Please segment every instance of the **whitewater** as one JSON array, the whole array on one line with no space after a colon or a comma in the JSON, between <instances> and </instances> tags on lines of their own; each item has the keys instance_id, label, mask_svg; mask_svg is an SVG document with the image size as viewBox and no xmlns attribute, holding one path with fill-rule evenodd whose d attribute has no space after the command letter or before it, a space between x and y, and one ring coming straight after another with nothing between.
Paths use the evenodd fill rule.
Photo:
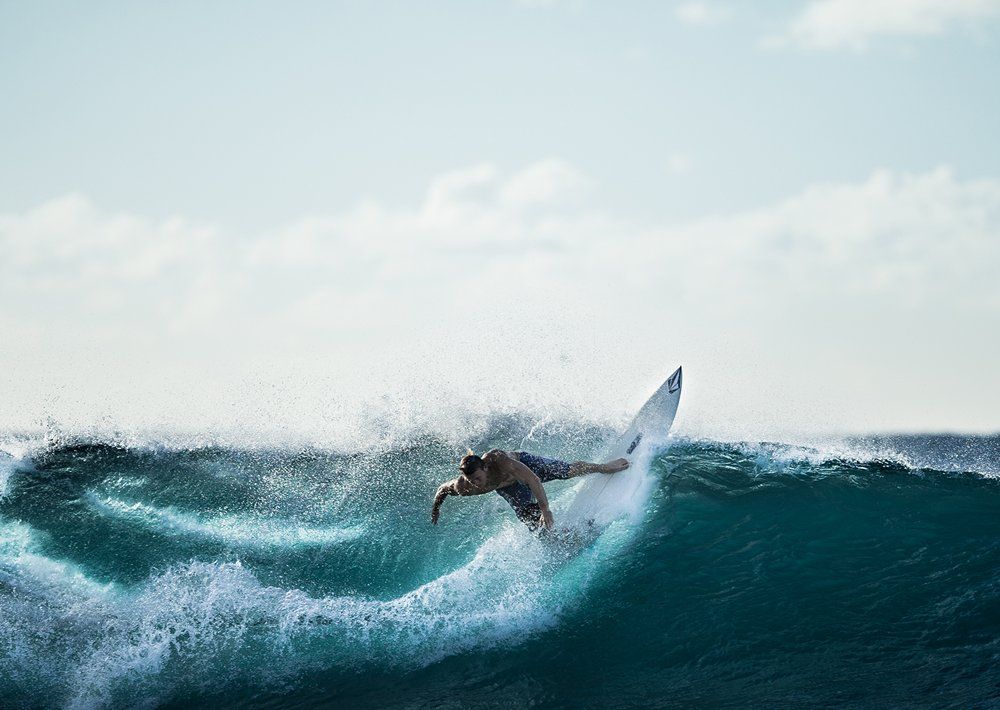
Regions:
<instances>
[{"instance_id":1,"label":"whitewater","mask_svg":"<svg viewBox=\"0 0 1000 710\"><path fill-rule=\"evenodd\" d=\"M485 707L543 705L559 707L807 706L989 706L1000 700L1000 436L843 436L818 442L721 441L678 435L627 473L640 481L625 512L604 529L538 537L518 523L505 501L493 495L445 501L440 526L430 525L430 502L437 485L453 476L464 447L518 449L568 459L594 457L621 432L582 418L538 419L526 414L492 417L468 439L427 431L350 446L190 441L168 437L11 433L0 439L0 697L6 707L192 706L211 703L227 707ZM557 525L579 482L548 483Z\"/></svg>"}]
</instances>

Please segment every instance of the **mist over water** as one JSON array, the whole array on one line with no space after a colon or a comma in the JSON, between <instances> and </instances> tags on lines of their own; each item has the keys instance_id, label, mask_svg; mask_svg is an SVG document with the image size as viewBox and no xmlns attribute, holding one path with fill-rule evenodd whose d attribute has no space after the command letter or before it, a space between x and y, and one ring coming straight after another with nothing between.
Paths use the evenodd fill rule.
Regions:
<instances>
[{"instance_id":1,"label":"mist over water","mask_svg":"<svg viewBox=\"0 0 1000 710\"><path fill-rule=\"evenodd\" d=\"M996 437L871 437L828 441L820 445L748 441L725 443L683 436L628 475L644 477L629 515L600 530L537 538L520 525L499 495L447 500L437 528L428 521L435 486L451 477L464 446L518 448L571 459L593 457L615 434L614 427L584 419L548 419L512 414L483 418L467 440L441 431L379 432L366 447L200 443L179 437L7 436L0 464L0 694L14 706L221 705L394 707L454 701L472 707L543 702L557 707L758 703L873 706L894 703L964 704L1000 700L1000 577L1000 440ZM548 484L557 520L574 495L573 481Z\"/></svg>"}]
</instances>

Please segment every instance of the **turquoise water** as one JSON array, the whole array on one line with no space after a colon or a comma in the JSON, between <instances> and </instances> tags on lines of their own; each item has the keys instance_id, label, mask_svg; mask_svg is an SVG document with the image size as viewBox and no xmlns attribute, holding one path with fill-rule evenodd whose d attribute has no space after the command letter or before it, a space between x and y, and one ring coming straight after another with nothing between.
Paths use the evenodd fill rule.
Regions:
<instances>
[{"instance_id":1,"label":"turquoise water","mask_svg":"<svg viewBox=\"0 0 1000 710\"><path fill-rule=\"evenodd\" d=\"M319 449L129 446L96 440L53 440L0 460L0 696L8 707L93 706L444 707L919 706L992 706L1000 700L1000 437L872 437L813 448L776 443L677 440L638 474L650 480L632 515L603 531L540 539L526 533L499 496L447 500L439 527L429 525L430 500L437 485L452 476L462 447L426 435L400 445L347 452ZM513 419L495 422L473 446L519 447L530 432L532 451L570 458L592 456L614 432L583 423L536 426ZM557 513L573 497L572 482L547 485Z\"/></svg>"}]
</instances>

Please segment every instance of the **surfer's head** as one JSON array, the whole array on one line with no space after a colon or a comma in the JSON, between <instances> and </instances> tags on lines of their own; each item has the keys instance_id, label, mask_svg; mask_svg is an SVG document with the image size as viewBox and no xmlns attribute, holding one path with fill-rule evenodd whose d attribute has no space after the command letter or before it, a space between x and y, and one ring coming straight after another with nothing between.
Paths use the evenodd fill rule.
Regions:
<instances>
[{"instance_id":1,"label":"surfer's head","mask_svg":"<svg viewBox=\"0 0 1000 710\"><path fill-rule=\"evenodd\" d=\"M479 479L485 471L485 464L482 458L471 452L462 457L459 464L459 468L462 474L473 483L478 483Z\"/></svg>"}]
</instances>

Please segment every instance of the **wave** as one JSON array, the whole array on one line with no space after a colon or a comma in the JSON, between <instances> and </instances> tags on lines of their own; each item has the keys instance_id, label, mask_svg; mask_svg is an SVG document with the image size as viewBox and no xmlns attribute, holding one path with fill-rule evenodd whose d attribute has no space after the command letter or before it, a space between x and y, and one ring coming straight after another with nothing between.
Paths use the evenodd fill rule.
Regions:
<instances>
[{"instance_id":1,"label":"wave","mask_svg":"<svg viewBox=\"0 0 1000 710\"><path fill-rule=\"evenodd\" d=\"M448 500L439 527L429 524L430 497L439 482L454 475L455 446L429 436L388 451L342 452L309 448L176 450L82 442L47 446L17 462L18 480L0 500L0 691L11 705L117 706L134 704L313 705L334 701L354 707L402 707L460 697L466 706L538 702L561 707L657 704L866 706L912 704L976 705L997 697L1000 627L993 612L1000 603L1000 481L989 467L998 439L933 437L815 442L718 442L678 437L642 467L633 499L601 501L607 511L626 511L605 529L537 538L523 529L498 495ZM601 432L583 424L524 426L507 419L479 443L584 458L601 447ZM548 483L557 518L576 493L572 481Z\"/></svg>"}]
</instances>

